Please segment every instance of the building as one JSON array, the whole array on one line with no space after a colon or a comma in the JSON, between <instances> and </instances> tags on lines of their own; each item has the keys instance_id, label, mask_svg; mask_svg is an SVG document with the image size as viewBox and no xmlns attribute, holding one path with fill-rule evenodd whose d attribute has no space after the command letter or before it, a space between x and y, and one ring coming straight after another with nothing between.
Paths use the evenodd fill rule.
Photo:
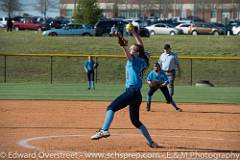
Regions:
<instances>
[{"instance_id":1,"label":"building","mask_svg":"<svg viewBox=\"0 0 240 160\"><path fill-rule=\"evenodd\" d=\"M240 0L98 0L99 7L103 10L103 16L107 18L119 17L130 18L148 17L153 16L162 18L183 17L181 18L192 17L197 17L208 22L221 22L226 23L230 20L240 20ZM78 0L60 0L60 16L72 17L74 9L76 6Z\"/></svg>"}]
</instances>

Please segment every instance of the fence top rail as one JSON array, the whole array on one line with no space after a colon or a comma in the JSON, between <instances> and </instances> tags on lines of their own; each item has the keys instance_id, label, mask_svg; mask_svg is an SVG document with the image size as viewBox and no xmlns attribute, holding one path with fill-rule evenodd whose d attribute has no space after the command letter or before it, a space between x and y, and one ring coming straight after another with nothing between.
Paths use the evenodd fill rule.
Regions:
<instances>
[{"instance_id":1,"label":"fence top rail","mask_svg":"<svg viewBox=\"0 0 240 160\"><path fill-rule=\"evenodd\" d=\"M86 57L90 56L102 58L125 58L125 56L124 55L112 54L94 54L90 53L78 54L70 54L65 53L61 54L50 54L46 53L42 54L43 53L36 54L38 53L32 54L23 53L15 54L1 54L0 52L0 56L29 56L46 57ZM177 56L181 59L193 59L210 60L240 60L240 56ZM158 59L160 57L158 56L149 56L154 59Z\"/></svg>"}]
</instances>

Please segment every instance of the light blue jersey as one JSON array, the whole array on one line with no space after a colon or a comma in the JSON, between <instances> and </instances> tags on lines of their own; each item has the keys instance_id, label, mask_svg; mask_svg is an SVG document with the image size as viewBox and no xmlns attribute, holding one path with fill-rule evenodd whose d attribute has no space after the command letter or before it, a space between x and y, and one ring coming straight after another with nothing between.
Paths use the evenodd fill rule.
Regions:
<instances>
[{"instance_id":1,"label":"light blue jersey","mask_svg":"<svg viewBox=\"0 0 240 160\"><path fill-rule=\"evenodd\" d=\"M164 85L170 84L169 83L169 81L165 73L163 73L165 72L161 70L160 73L158 73L154 70L153 70L148 74L147 79L147 81L151 81L158 80L156 81L162 80Z\"/></svg>"},{"instance_id":2,"label":"light blue jersey","mask_svg":"<svg viewBox=\"0 0 240 160\"><path fill-rule=\"evenodd\" d=\"M126 88L132 88L141 89L142 85L143 74L145 69L146 69L147 65L144 59L136 56L132 56L132 60L128 60L125 69L126 67L126 80L125 84Z\"/></svg>"},{"instance_id":3,"label":"light blue jersey","mask_svg":"<svg viewBox=\"0 0 240 160\"><path fill-rule=\"evenodd\" d=\"M89 61L85 61L84 66L88 71L93 70L94 70L94 67L95 63L92 59L91 61L87 60Z\"/></svg>"}]
</instances>

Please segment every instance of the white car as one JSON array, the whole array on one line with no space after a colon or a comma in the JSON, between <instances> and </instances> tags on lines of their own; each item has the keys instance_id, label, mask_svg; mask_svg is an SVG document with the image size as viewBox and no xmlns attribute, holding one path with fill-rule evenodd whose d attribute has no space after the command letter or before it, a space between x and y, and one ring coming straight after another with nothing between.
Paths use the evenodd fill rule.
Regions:
<instances>
[{"instance_id":1,"label":"white car","mask_svg":"<svg viewBox=\"0 0 240 160\"><path fill-rule=\"evenodd\" d=\"M191 23L184 23L177 25L175 28L181 29L182 30L184 34L189 34L189 30L191 25Z\"/></svg>"},{"instance_id":2,"label":"white car","mask_svg":"<svg viewBox=\"0 0 240 160\"><path fill-rule=\"evenodd\" d=\"M180 29L175 28L172 26L168 24L160 23L156 23L158 24L154 24L150 26L144 27L149 30L150 34L150 35L163 34L168 34L172 35L181 34L182 32L182 30Z\"/></svg>"},{"instance_id":3,"label":"white car","mask_svg":"<svg viewBox=\"0 0 240 160\"><path fill-rule=\"evenodd\" d=\"M239 35L240 37L240 26L234 26L232 29L233 35Z\"/></svg>"},{"instance_id":4,"label":"white car","mask_svg":"<svg viewBox=\"0 0 240 160\"><path fill-rule=\"evenodd\" d=\"M131 23L131 24L139 29L140 27L140 23L142 22L138 19L126 19L126 21Z\"/></svg>"},{"instance_id":5,"label":"white car","mask_svg":"<svg viewBox=\"0 0 240 160\"><path fill-rule=\"evenodd\" d=\"M94 36L95 34L95 29L85 25L79 24L68 24L68 25L62 28L58 29L53 29L45 31L41 34L44 36L56 36L60 35L67 36Z\"/></svg>"},{"instance_id":6,"label":"white car","mask_svg":"<svg viewBox=\"0 0 240 160\"><path fill-rule=\"evenodd\" d=\"M2 28L6 27L8 18L6 17L0 17L0 27Z\"/></svg>"}]
</instances>

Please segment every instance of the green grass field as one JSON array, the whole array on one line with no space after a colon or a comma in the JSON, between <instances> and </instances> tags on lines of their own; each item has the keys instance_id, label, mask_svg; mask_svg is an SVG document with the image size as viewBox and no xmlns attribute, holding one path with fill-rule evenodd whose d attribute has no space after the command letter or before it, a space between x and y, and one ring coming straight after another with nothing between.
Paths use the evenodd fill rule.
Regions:
<instances>
[{"instance_id":1,"label":"green grass field","mask_svg":"<svg viewBox=\"0 0 240 160\"><path fill-rule=\"evenodd\" d=\"M95 91L87 91L87 83L71 84L17 84L10 83L6 84L0 84L0 99L30 99L60 100L104 100L110 101L114 99L118 96L124 91L124 84L107 84L97 83ZM240 104L240 87L205 87L177 86L176 89L174 99L178 102L187 102L210 103L219 103ZM153 101L160 101L165 102L164 97L160 91L155 93L153 97ZM145 101L148 88L145 84L142 91L143 101Z\"/></svg>"},{"instance_id":2,"label":"green grass field","mask_svg":"<svg viewBox=\"0 0 240 160\"><path fill-rule=\"evenodd\" d=\"M83 67L83 63L86 58L78 57L53 57L53 85L50 84L50 57L29 57L7 56L6 81L8 83L4 84L4 56L0 56L0 99L56 99L79 100L111 100L120 94L123 89L124 78L125 70L124 72L125 59L119 59L99 58L98 77L97 76L98 83L97 90L93 93L89 93L85 88L86 77ZM193 85L199 80L209 80L216 86L212 88L198 88L190 86L191 68L190 60L181 60L182 75L176 79L176 95L175 99L180 102L228 103L240 103L239 91L240 83L240 61L234 61L226 60L222 61L206 60L194 60L192 64L192 81ZM117 43L115 38L107 37L43 37L40 32L30 31L24 31L8 33L2 30L0 32L0 54L33 53L74 53L105 54L123 54ZM205 56L240 56L240 36L199 36L183 35L175 36L161 35L159 36L153 36L149 38L143 38L146 49L150 51L153 55L160 55L162 51L162 46L166 43L170 43L175 51L180 55ZM152 58L151 65L157 60ZM130 44L134 42L130 36ZM143 93L147 92L145 87ZM159 100L157 97L153 100Z\"/></svg>"},{"instance_id":3,"label":"green grass field","mask_svg":"<svg viewBox=\"0 0 240 160\"><path fill-rule=\"evenodd\" d=\"M107 37L43 37L40 32L32 31L9 32L1 31L0 34L0 53L10 54L15 53L86 53L109 54L121 54L121 50L117 44L117 40L115 38ZM146 50L148 50L154 55L161 55L163 46L166 43L170 43L175 51L180 55L208 55L210 56L217 55L240 56L240 36L211 36L213 35L205 36L177 35L178 36L161 35L159 36L153 36L149 38L143 38ZM130 37L129 40L130 40L129 44L134 43L133 38Z\"/></svg>"}]
</instances>

